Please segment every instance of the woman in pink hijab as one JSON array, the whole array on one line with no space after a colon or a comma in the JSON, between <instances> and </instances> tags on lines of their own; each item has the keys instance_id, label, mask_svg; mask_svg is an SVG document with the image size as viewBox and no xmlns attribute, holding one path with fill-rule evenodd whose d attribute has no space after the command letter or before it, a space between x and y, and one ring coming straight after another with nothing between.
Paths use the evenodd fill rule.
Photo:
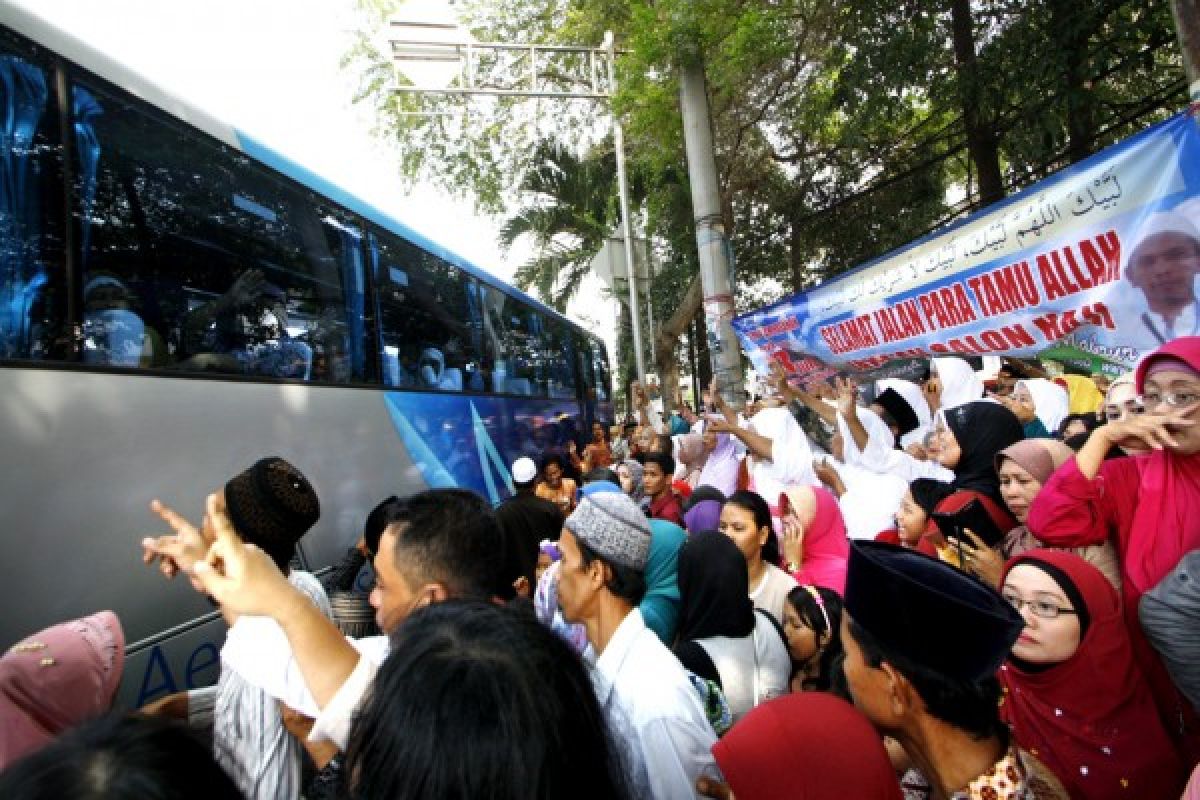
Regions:
<instances>
[{"instance_id":1,"label":"woman in pink hijab","mask_svg":"<svg viewBox=\"0 0 1200 800\"><path fill-rule=\"evenodd\" d=\"M1159 348L1142 361L1136 372L1136 385L1146 411L1140 415L1107 423L1095 430L1074 458L1063 464L1049 479L1030 507L1027 524L1044 543L1056 547L1079 547L1112 541L1119 554L1124 594L1124 615L1139 665L1149 680L1163 724L1184 748L1185 755L1200 757L1200 718L1174 686L1159 657L1144 636L1138 617L1139 598L1162 580L1187 553L1200 547L1200 401L1200 337L1181 337ZM1148 449L1143 454L1105 461L1105 456L1113 445L1127 448L1130 444Z\"/></svg>"},{"instance_id":2,"label":"woman in pink hijab","mask_svg":"<svg viewBox=\"0 0 1200 800\"><path fill-rule=\"evenodd\" d=\"M15 645L0 658L0 772L16 760L42 747L67 730L110 709L123 672L125 643L123 631L117 617L110 611L102 611L90 616L55 625L36 634Z\"/></svg>"},{"instance_id":3,"label":"woman in pink hijab","mask_svg":"<svg viewBox=\"0 0 1200 800\"><path fill-rule=\"evenodd\" d=\"M779 502L783 528L782 543L786 569L800 585L816 585L836 591L839 595L844 593L849 546L845 525L837 499L828 490L818 487L801 486L790 488L780 495Z\"/></svg>"}]
</instances>

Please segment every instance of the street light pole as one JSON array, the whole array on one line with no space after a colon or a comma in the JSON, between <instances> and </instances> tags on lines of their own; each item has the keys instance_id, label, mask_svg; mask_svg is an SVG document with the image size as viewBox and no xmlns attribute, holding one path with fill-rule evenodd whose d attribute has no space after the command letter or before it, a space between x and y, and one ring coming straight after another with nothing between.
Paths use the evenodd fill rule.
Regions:
<instances>
[{"instance_id":1,"label":"street light pole","mask_svg":"<svg viewBox=\"0 0 1200 800\"><path fill-rule=\"evenodd\" d=\"M629 276L629 300L638 380L644 382L646 375L636 283L636 266L633 256L633 239L622 125L611 103L615 93L614 38L609 30L600 48L576 46L522 45L494 43L427 41L410 38L391 41L393 60L421 62L458 62L461 71L459 86L396 86L395 91L403 93L431 93L467 96L493 96L532 98L609 100L612 120L625 258ZM511 55L517 53L527 56L530 63L510 86L485 84L480 78L479 61L485 55ZM556 69L560 72L577 56L583 56L582 63L587 65L588 73L577 81L587 89L574 90L544 89L539 87L539 59L559 59ZM392 21L390 28L429 28L427 24ZM602 85L597 61L605 61L606 82Z\"/></svg>"},{"instance_id":2,"label":"street light pole","mask_svg":"<svg viewBox=\"0 0 1200 800\"><path fill-rule=\"evenodd\" d=\"M612 116L614 143L619 189L619 200L622 222L624 253L628 276L628 290L634 343L636 368L639 382L646 382L645 360L641 336L640 317L637 294L637 272L633 249L632 223L629 205L629 195L624 150L623 129L617 114L613 109ZM610 94L610 103L616 87L614 65L615 57L613 32L606 31L603 45L607 55L608 86ZM651 300L647 292L647 304Z\"/></svg>"}]
</instances>

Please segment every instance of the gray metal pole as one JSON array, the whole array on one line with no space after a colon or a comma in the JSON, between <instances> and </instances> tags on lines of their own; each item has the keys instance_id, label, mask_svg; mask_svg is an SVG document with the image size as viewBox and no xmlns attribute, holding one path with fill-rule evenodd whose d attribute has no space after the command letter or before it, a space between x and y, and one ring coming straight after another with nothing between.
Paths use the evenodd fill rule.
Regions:
<instances>
[{"instance_id":1,"label":"gray metal pole","mask_svg":"<svg viewBox=\"0 0 1200 800\"><path fill-rule=\"evenodd\" d=\"M1185 72L1190 88L1190 98L1193 103L1200 102L1200 0L1172 0L1171 7L1174 18L1178 39L1183 57Z\"/></svg>"},{"instance_id":2,"label":"gray metal pole","mask_svg":"<svg viewBox=\"0 0 1200 800\"><path fill-rule=\"evenodd\" d=\"M728 257L728 245L723 223L703 63L698 59L690 59L680 66L680 99L702 284L705 325L710 347L713 370L721 394L728 402L741 401L743 375L739 344L731 324L735 311Z\"/></svg>"},{"instance_id":3,"label":"gray metal pole","mask_svg":"<svg viewBox=\"0 0 1200 800\"><path fill-rule=\"evenodd\" d=\"M622 223L624 250L629 282L629 299L635 354L635 361L638 381L644 383L646 379L645 361L642 343L636 281L636 268L633 252L633 239L628 186L625 161L623 131L618 115L614 108L612 115L614 142L619 189L619 200ZM605 33L604 45L607 51L607 66L610 96L615 94L616 89L614 64L615 52L613 33L610 31Z\"/></svg>"}]
</instances>

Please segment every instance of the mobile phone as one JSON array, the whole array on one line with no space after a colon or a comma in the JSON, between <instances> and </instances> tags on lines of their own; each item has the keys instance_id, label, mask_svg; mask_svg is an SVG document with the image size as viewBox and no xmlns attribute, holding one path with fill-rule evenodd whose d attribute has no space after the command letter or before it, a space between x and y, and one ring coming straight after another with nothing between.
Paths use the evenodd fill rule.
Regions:
<instances>
[{"instance_id":1,"label":"mobile phone","mask_svg":"<svg viewBox=\"0 0 1200 800\"><path fill-rule=\"evenodd\" d=\"M974 498L956 512L935 512L931 515L944 535L948 537L952 535L960 539L964 537L963 530L968 528L989 547L996 547L1004 538L1005 532L1000 530L978 498Z\"/></svg>"}]
</instances>

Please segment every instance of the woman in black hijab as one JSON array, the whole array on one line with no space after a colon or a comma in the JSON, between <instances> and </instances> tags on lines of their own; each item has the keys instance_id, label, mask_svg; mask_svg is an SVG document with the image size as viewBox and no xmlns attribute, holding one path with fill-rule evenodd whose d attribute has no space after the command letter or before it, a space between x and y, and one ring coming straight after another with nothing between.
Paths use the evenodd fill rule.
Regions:
<instances>
[{"instance_id":1,"label":"woman in black hijab","mask_svg":"<svg viewBox=\"0 0 1200 800\"><path fill-rule=\"evenodd\" d=\"M783 633L769 615L756 611L748 595L748 581L744 557L731 538L710 530L692 535L680 550L677 577L681 600L679 628L674 652L686 669L721 686L735 721L759 703L787 692L791 663Z\"/></svg>"},{"instance_id":2,"label":"woman in black hijab","mask_svg":"<svg viewBox=\"0 0 1200 800\"><path fill-rule=\"evenodd\" d=\"M1003 500L999 491L999 480L994 466L996 454L1024 438L1023 427L1014 414L1002 405L988 400L968 403L948 410L944 414L944 425L941 416L935 427L934 458L945 467L954 472L953 486L958 490L971 490L986 495L1003 507Z\"/></svg>"}]
</instances>

